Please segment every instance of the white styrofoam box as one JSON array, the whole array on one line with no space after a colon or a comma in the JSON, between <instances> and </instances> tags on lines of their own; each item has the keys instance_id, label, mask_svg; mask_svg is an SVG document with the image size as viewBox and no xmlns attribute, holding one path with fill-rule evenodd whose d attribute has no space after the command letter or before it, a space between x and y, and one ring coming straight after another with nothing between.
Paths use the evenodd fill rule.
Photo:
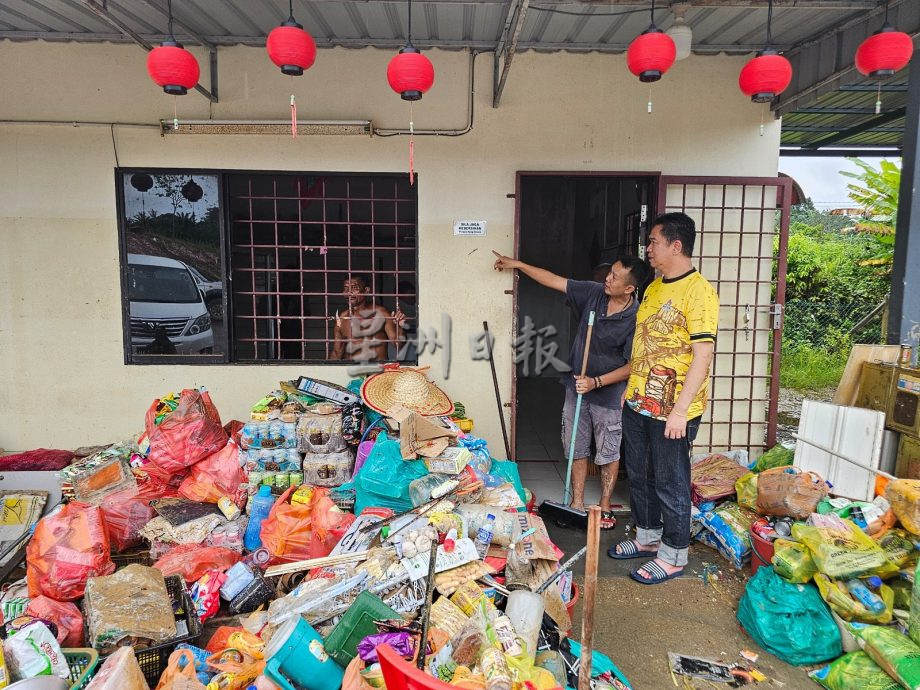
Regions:
<instances>
[{"instance_id":1,"label":"white styrofoam box","mask_svg":"<svg viewBox=\"0 0 920 690\"><path fill-rule=\"evenodd\" d=\"M805 399L803 403L798 432L799 436L816 442L870 467L879 468L884 434L885 416L882 412ZM830 493L855 500L870 501L874 498L875 474L799 440L796 444L794 466L814 472L833 485Z\"/></svg>"}]
</instances>

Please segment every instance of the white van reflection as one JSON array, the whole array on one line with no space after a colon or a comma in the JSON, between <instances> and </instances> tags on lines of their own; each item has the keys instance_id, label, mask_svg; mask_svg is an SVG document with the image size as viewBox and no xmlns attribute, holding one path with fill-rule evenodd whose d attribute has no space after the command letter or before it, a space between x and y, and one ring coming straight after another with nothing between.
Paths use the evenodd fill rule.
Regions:
<instances>
[{"instance_id":1,"label":"white van reflection","mask_svg":"<svg viewBox=\"0 0 920 690\"><path fill-rule=\"evenodd\" d=\"M128 291L132 349L135 354L210 354L213 350L214 341L210 316L202 294L185 264L173 259L148 255L128 254Z\"/></svg>"}]
</instances>

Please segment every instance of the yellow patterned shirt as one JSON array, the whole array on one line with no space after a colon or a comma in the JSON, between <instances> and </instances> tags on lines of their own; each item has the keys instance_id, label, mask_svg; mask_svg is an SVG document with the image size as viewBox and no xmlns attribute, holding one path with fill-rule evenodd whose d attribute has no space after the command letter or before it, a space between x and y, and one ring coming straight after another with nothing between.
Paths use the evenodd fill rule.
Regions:
<instances>
[{"instance_id":1,"label":"yellow patterned shirt","mask_svg":"<svg viewBox=\"0 0 920 690\"><path fill-rule=\"evenodd\" d=\"M718 322L719 298L713 286L694 269L687 273L674 279L656 278L647 289L637 314L637 322L632 351L631 374L628 383L626 401L635 412L666 421L680 393L692 360L692 342L715 342ZM708 397L709 380L707 376L688 409L688 419L701 416L705 410Z\"/></svg>"}]
</instances>

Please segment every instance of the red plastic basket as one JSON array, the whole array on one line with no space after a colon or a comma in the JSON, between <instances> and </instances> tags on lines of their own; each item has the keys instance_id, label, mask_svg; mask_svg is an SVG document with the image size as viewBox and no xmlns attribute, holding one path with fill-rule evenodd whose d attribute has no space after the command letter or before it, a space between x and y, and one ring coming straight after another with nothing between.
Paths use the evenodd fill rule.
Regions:
<instances>
[{"instance_id":1,"label":"red plastic basket","mask_svg":"<svg viewBox=\"0 0 920 690\"><path fill-rule=\"evenodd\" d=\"M456 686L444 682L415 667L412 663L405 661L394 649L385 643L376 648L384 678L386 690L456 690Z\"/></svg>"}]
</instances>

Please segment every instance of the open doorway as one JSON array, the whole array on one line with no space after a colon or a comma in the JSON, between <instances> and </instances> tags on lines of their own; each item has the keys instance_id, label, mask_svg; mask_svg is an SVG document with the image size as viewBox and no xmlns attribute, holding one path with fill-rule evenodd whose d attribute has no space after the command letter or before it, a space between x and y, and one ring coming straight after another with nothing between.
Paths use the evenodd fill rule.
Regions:
<instances>
[{"instance_id":1,"label":"open doorway","mask_svg":"<svg viewBox=\"0 0 920 690\"><path fill-rule=\"evenodd\" d=\"M519 173L518 196L517 258L567 278L593 280L597 267L624 255L643 255L649 217L655 207L657 174L615 173ZM548 499L562 492L560 478L564 479L566 456L561 441L561 413L565 396L559 377L573 375L550 364L538 371L540 361L535 354L519 362L515 370L512 427L514 454L538 495ZM568 362L572 337L576 333L578 320L563 294L542 287L524 276L516 284L516 333L535 332L534 348L554 357L556 361ZM585 498L592 499L597 482L589 480Z\"/></svg>"}]
</instances>

